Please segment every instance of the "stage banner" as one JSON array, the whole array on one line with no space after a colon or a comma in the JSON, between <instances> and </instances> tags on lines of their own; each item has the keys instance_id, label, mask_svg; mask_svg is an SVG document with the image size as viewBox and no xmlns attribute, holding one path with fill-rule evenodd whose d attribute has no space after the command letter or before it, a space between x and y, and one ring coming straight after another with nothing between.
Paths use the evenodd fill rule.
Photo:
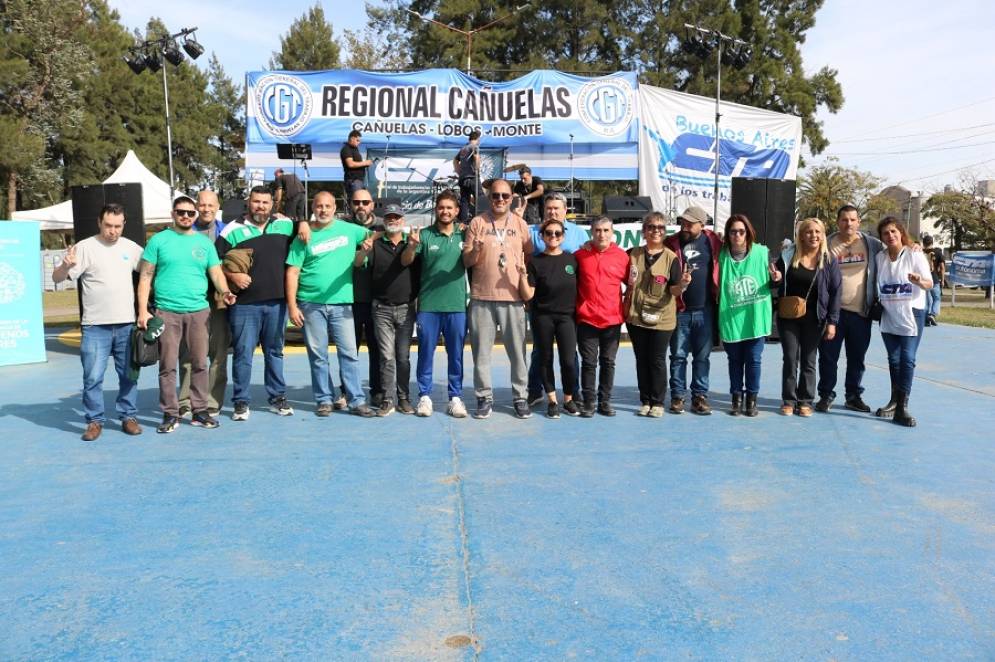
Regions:
<instances>
[{"instance_id":1,"label":"stage banner","mask_svg":"<svg viewBox=\"0 0 995 662\"><path fill-rule=\"evenodd\" d=\"M34 222L0 221L0 366L41 362L46 360L44 337L42 299L40 233L39 224Z\"/></svg>"},{"instance_id":2,"label":"stage banner","mask_svg":"<svg viewBox=\"0 0 995 662\"><path fill-rule=\"evenodd\" d=\"M247 143L342 144L351 130L361 130L365 146L418 147L451 147L466 144L466 137L474 128L482 131L481 147L505 147L559 143L630 143L634 151L638 135L639 114L636 75L630 71L599 77L584 77L542 69L505 83L483 81L453 69L435 69L403 73L375 73L346 69L311 72L251 72L247 74Z\"/></svg>"},{"instance_id":3,"label":"stage banner","mask_svg":"<svg viewBox=\"0 0 995 662\"><path fill-rule=\"evenodd\" d=\"M949 281L958 285L970 287L989 287L995 284L995 255L985 251L961 251L953 253L951 268L947 277Z\"/></svg>"},{"instance_id":4,"label":"stage banner","mask_svg":"<svg viewBox=\"0 0 995 662\"><path fill-rule=\"evenodd\" d=\"M717 228L721 229L730 214L732 177L757 177L792 180L796 178L801 149L802 131L801 118L737 104L722 102L721 107L720 140L716 141L715 114L715 100L641 84L639 91L641 126L639 137L639 194L651 197L655 209L675 216L692 204L702 207L711 215L713 211L716 142L719 144L719 199Z\"/></svg>"}]
</instances>

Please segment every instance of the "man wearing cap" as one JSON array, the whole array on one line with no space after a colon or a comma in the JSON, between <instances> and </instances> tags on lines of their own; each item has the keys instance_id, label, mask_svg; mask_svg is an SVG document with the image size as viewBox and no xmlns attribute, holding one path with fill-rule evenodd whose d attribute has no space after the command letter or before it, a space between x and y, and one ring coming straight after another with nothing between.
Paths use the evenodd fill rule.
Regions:
<instances>
[{"instance_id":1,"label":"man wearing cap","mask_svg":"<svg viewBox=\"0 0 995 662\"><path fill-rule=\"evenodd\" d=\"M447 357L448 414L457 418L465 418L467 411L462 401L464 344L467 331L466 316L466 269L462 260L464 231L454 224L459 212L458 198L450 191L443 191L436 199L436 219L433 225L410 234L406 250L402 254L402 264L409 265L418 260L421 267L417 321L418 344L417 380L419 391L419 398L416 414L423 417L431 416L433 409L431 398L434 356L440 333L444 339Z\"/></svg>"},{"instance_id":2,"label":"man wearing cap","mask_svg":"<svg viewBox=\"0 0 995 662\"><path fill-rule=\"evenodd\" d=\"M542 215L541 210L545 189L541 178L532 175L531 169L527 166L522 166L518 171L521 180L515 184L513 193L520 198L524 206L516 210L530 225L539 223Z\"/></svg>"},{"instance_id":3,"label":"man wearing cap","mask_svg":"<svg viewBox=\"0 0 995 662\"><path fill-rule=\"evenodd\" d=\"M497 327L501 327L502 341L510 363L514 411L517 418L529 418L531 414L527 400L527 372L525 360L525 338L526 326L524 304L519 285L527 258L533 251L531 236L525 220L510 211L512 192L510 182L496 178L490 189L491 210L472 219L466 232L463 253L464 265L473 269L470 295L469 320L471 347L474 360L474 384L477 406L474 418L488 418L493 408L493 393L491 379L491 358Z\"/></svg>"},{"instance_id":4,"label":"man wearing cap","mask_svg":"<svg viewBox=\"0 0 995 662\"><path fill-rule=\"evenodd\" d=\"M707 400L709 385L710 355L713 344L719 288L719 268L718 263L721 241L714 232L704 227L709 216L700 206L690 206L678 218L681 228L680 232L667 238L663 244L676 254L682 274L681 284L684 292L677 296L677 325L670 341L670 383L671 395L670 412L677 414L684 413L684 402L687 392L687 356L692 355L691 412L700 415L708 415L712 412Z\"/></svg>"},{"instance_id":5,"label":"man wearing cap","mask_svg":"<svg viewBox=\"0 0 995 662\"><path fill-rule=\"evenodd\" d=\"M287 173L281 168L277 168L274 172L274 180L276 195L274 208L279 209L283 201L283 213L287 216L299 221L307 220L306 213L305 187L295 173Z\"/></svg>"},{"instance_id":6,"label":"man wearing cap","mask_svg":"<svg viewBox=\"0 0 995 662\"><path fill-rule=\"evenodd\" d=\"M68 278L77 279L81 289L82 307L80 356L83 368L83 383L82 400L86 424L81 440L94 441L99 437L105 423L104 400L102 386L108 359L113 356L119 384L116 405L123 431L131 436L141 434L142 430L136 419L137 383L128 375L131 352L130 338L135 316L132 274L139 268L142 247L122 235L126 218L121 204L108 204L101 209L97 219L98 233L69 248L62 262L53 272L53 282L58 283Z\"/></svg>"},{"instance_id":7,"label":"man wearing cap","mask_svg":"<svg viewBox=\"0 0 995 662\"><path fill-rule=\"evenodd\" d=\"M353 130L348 134L348 138L340 151L340 158L344 174L344 181L345 197L351 198L352 193L358 190L366 188L366 178L367 168L373 164L372 160L362 158L359 148L362 134L357 130Z\"/></svg>"},{"instance_id":8,"label":"man wearing cap","mask_svg":"<svg viewBox=\"0 0 995 662\"><path fill-rule=\"evenodd\" d=\"M208 298L210 309L208 325L209 345L208 353L209 367L208 409L212 416L217 416L224 402L224 397L227 384L228 356L231 340L226 308L219 306L211 289ZM203 190L198 193L197 200L198 217L194 223L193 230L202 234L214 243L226 224L216 217L220 207L216 192L209 190ZM180 349L179 388L179 412L181 418L190 417L192 413L190 398L190 380L191 364L188 349L182 344Z\"/></svg>"},{"instance_id":9,"label":"man wearing cap","mask_svg":"<svg viewBox=\"0 0 995 662\"><path fill-rule=\"evenodd\" d=\"M472 210L477 207L478 184L480 173L480 162L479 145L481 132L475 129L468 135L468 143L459 150L453 161L453 166L456 173L460 192L459 213L459 221L465 224L471 218Z\"/></svg>"},{"instance_id":10,"label":"man wearing cap","mask_svg":"<svg viewBox=\"0 0 995 662\"><path fill-rule=\"evenodd\" d=\"M285 262L296 230L293 219L272 217L272 195L265 186L256 186L251 189L248 203L249 215L229 223L216 241L217 252L223 261L230 249L252 249L252 261L247 273L224 272L232 291L238 292L238 304L229 308L228 315L232 338L233 421L244 421L249 418L250 390L253 354L257 345L261 345L265 364L264 381L270 410L282 416L293 416L293 409L287 400L283 369L284 336L287 319L287 305L285 293ZM306 234L307 223L301 223L301 232Z\"/></svg>"},{"instance_id":11,"label":"man wearing cap","mask_svg":"<svg viewBox=\"0 0 995 662\"><path fill-rule=\"evenodd\" d=\"M366 238L356 253L354 266L367 268L372 273L373 314L380 357L380 376L384 391L383 401L377 412L377 416L386 417L396 410L403 414L413 414L415 410L411 404L409 393L410 369L410 347L415 317L415 301L418 291L420 265L402 261L408 240L403 236L404 224L403 209L397 205L388 205L383 212L385 231Z\"/></svg>"},{"instance_id":12,"label":"man wearing cap","mask_svg":"<svg viewBox=\"0 0 995 662\"><path fill-rule=\"evenodd\" d=\"M335 343L340 375L344 383L342 397L353 414L369 418L374 414L365 403L359 377L359 361L352 319L352 271L356 250L367 236L366 230L346 221L335 219L335 200L331 193L322 191L316 195L313 202L314 218L310 240L306 243L299 238L294 239L286 260L286 296L290 320L304 331L310 366L312 389L316 404L316 416L327 417L333 412L334 382L329 372L328 349L330 337Z\"/></svg>"},{"instance_id":13,"label":"man wearing cap","mask_svg":"<svg viewBox=\"0 0 995 662\"><path fill-rule=\"evenodd\" d=\"M149 241L143 252L137 293L138 305L137 325L144 330L152 317L149 308L150 293L154 284L156 314L165 324L160 338L159 387L163 420L156 432L169 433L175 431L179 423L179 405L176 390L176 373L180 347L183 343L188 349L191 365L191 385L192 425L215 429L220 423L208 413L208 376L207 369L209 305L207 301L208 279L222 296L226 305L233 305L237 298L229 291L216 249L207 237L192 230L197 214L195 200L182 194L173 201L172 226L154 235Z\"/></svg>"}]
</instances>

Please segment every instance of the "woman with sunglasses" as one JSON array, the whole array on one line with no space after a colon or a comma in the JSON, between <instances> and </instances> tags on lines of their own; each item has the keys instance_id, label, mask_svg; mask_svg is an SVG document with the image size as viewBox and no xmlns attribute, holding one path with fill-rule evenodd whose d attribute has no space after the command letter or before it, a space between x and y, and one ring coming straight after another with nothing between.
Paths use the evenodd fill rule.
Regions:
<instances>
[{"instance_id":1,"label":"woman with sunglasses","mask_svg":"<svg viewBox=\"0 0 995 662\"><path fill-rule=\"evenodd\" d=\"M547 397L547 418L560 418L560 409L556 395L553 365L553 343L557 347L564 394L563 411L572 416L580 415L580 410L574 399L574 389L577 382L575 312L577 293L577 262L573 255L562 250L565 229L563 223L557 220L547 220L540 227L541 236L545 244L545 250L534 257L526 266L519 269L528 276L519 280L522 298L531 302L533 317L533 339L538 349L544 390Z\"/></svg>"},{"instance_id":2,"label":"woman with sunglasses","mask_svg":"<svg viewBox=\"0 0 995 662\"><path fill-rule=\"evenodd\" d=\"M772 302L770 282L780 282L781 275L768 260L768 248L756 242L756 233L748 218L742 214L733 214L726 223L723 244L719 254L720 290L718 317L719 331L729 362L731 405L730 414L736 416L742 413L750 417L758 416L757 398L760 385L762 354L766 337L770 334L772 323Z\"/></svg>"},{"instance_id":3,"label":"woman with sunglasses","mask_svg":"<svg viewBox=\"0 0 995 662\"><path fill-rule=\"evenodd\" d=\"M881 333L887 352L891 385L891 400L875 412L876 417L892 418L895 423L909 427L917 425L916 419L908 412L908 402L914 375L916 354L923 332L925 321L926 291L932 288L931 270L924 253L912 249L913 244L903 223L890 215L878 224L878 234L886 249L876 255L877 277L875 285L878 299L883 310L880 322Z\"/></svg>"},{"instance_id":4,"label":"woman with sunglasses","mask_svg":"<svg viewBox=\"0 0 995 662\"><path fill-rule=\"evenodd\" d=\"M676 326L676 299L686 287L679 262L674 252L664 246L666 234L666 218L662 213L653 211L646 215L643 221L643 237L646 244L628 250L630 261L628 284L624 302L625 323L635 353L637 381L641 405L637 412L638 416L663 417L668 378L666 358L671 336Z\"/></svg>"},{"instance_id":5,"label":"woman with sunglasses","mask_svg":"<svg viewBox=\"0 0 995 662\"><path fill-rule=\"evenodd\" d=\"M775 266L782 277L779 289L778 326L783 356L781 414L787 416L794 414L804 417L812 416L812 403L816 390L817 352L822 339L829 341L834 338L840 314L842 279L838 261L829 251L823 222L816 218L809 218L800 222L796 229L794 244L787 244Z\"/></svg>"}]
</instances>

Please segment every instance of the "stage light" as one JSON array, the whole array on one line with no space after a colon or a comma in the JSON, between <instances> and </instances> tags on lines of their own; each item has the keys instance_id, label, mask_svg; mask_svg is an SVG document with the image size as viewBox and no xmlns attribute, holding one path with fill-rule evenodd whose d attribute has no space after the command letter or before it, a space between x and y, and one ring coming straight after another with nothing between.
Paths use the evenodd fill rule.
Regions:
<instances>
[{"instance_id":1,"label":"stage light","mask_svg":"<svg viewBox=\"0 0 995 662\"><path fill-rule=\"evenodd\" d=\"M184 56L175 41L170 41L164 49L163 53L166 60L175 66L179 66L184 60Z\"/></svg>"},{"instance_id":2,"label":"stage light","mask_svg":"<svg viewBox=\"0 0 995 662\"><path fill-rule=\"evenodd\" d=\"M204 51L204 47L191 37L186 37L183 44L183 48L191 59L197 59Z\"/></svg>"},{"instance_id":3,"label":"stage light","mask_svg":"<svg viewBox=\"0 0 995 662\"><path fill-rule=\"evenodd\" d=\"M141 54L133 52L130 56L123 57L124 60L130 68L135 74L140 74L146 67L145 61Z\"/></svg>"},{"instance_id":4,"label":"stage light","mask_svg":"<svg viewBox=\"0 0 995 662\"><path fill-rule=\"evenodd\" d=\"M162 67L162 61L159 52L156 50L149 50L145 55L144 59L147 68L154 73L158 72Z\"/></svg>"}]
</instances>

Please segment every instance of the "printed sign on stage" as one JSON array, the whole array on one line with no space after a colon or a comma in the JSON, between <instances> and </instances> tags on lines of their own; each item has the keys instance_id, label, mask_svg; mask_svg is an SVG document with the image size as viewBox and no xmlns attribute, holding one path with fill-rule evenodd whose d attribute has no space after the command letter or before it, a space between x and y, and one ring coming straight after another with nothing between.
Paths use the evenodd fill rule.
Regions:
<instances>
[{"instance_id":1,"label":"printed sign on stage","mask_svg":"<svg viewBox=\"0 0 995 662\"><path fill-rule=\"evenodd\" d=\"M0 225L0 366L41 362L46 360L44 337L40 259L40 231L38 223L26 222L2 221Z\"/></svg>"}]
</instances>

